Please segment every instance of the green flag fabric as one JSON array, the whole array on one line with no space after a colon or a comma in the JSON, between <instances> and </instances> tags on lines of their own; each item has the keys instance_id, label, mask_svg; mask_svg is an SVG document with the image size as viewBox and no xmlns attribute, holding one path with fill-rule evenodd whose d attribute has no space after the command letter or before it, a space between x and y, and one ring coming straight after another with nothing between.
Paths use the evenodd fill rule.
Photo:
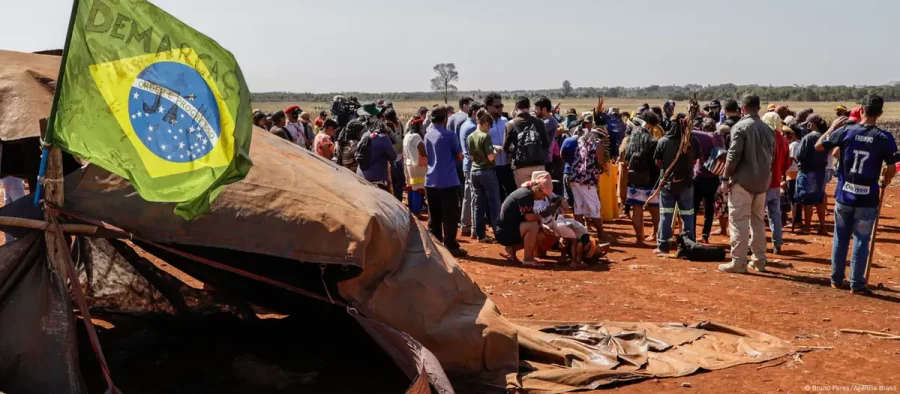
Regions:
<instances>
[{"instance_id":1,"label":"green flag fabric","mask_svg":"<svg viewBox=\"0 0 900 394\"><path fill-rule=\"evenodd\" d=\"M211 204L223 186L243 179L252 166L249 156L252 128L250 94L240 69L232 54L210 39L145 0L75 0L72 19L48 130L49 140L51 144L130 180L142 198L156 202L178 202L174 213L188 220L208 212Z\"/></svg>"}]
</instances>

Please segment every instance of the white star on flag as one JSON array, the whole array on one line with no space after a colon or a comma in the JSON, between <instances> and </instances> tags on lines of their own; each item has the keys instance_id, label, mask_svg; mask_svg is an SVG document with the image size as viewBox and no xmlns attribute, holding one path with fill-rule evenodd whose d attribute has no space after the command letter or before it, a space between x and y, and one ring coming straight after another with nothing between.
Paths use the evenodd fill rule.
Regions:
<instances>
[{"instance_id":1,"label":"white star on flag","mask_svg":"<svg viewBox=\"0 0 900 394\"><path fill-rule=\"evenodd\" d=\"M174 136L174 139L177 140L178 138L178 136Z\"/></svg>"},{"instance_id":2,"label":"white star on flag","mask_svg":"<svg viewBox=\"0 0 900 394\"><path fill-rule=\"evenodd\" d=\"M167 155L167 160L171 160L171 155Z\"/></svg>"},{"instance_id":3,"label":"white star on flag","mask_svg":"<svg viewBox=\"0 0 900 394\"><path fill-rule=\"evenodd\" d=\"M161 150L165 151L167 147L166 145L161 145Z\"/></svg>"},{"instance_id":4,"label":"white star on flag","mask_svg":"<svg viewBox=\"0 0 900 394\"><path fill-rule=\"evenodd\" d=\"M182 129L177 130L180 132L178 133L184 133L184 130Z\"/></svg>"},{"instance_id":5,"label":"white star on flag","mask_svg":"<svg viewBox=\"0 0 900 394\"><path fill-rule=\"evenodd\" d=\"M161 105L158 109L158 113L163 113L164 111L163 112L163 108Z\"/></svg>"},{"instance_id":6,"label":"white star on flag","mask_svg":"<svg viewBox=\"0 0 900 394\"><path fill-rule=\"evenodd\" d=\"M139 97L138 93L134 93L133 96L134 99L138 99Z\"/></svg>"},{"instance_id":7,"label":"white star on flag","mask_svg":"<svg viewBox=\"0 0 900 394\"><path fill-rule=\"evenodd\" d=\"M131 117L132 119L136 119L136 114L132 114Z\"/></svg>"},{"instance_id":8,"label":"white star on flag","mask_svg":"<svg viewBox=\"0 0 900 394\"><path fill-rule=\"evenodd\" d=\"M179 115L182 117L180 118L184 118L184 114Z\"/></svg>"},{"instance_id":9,"label":"white star on flag","mask_svg":"<svg viewBox=\"0 0 900 394\"><path fill-rule=\"evenodd\" d=\"M183 149L185 145L184 144L183 142L179 142L178 147L179 145L179 149Z\"/></svg>"},{"instance_id":10,"label":"white star on flag","mask_svg":"<svg viewBox=\"0 0 900 394\"><path fill-rule=\"evenodd\" d=\"M153 130L152 124L151 126L148 126L148 131L152 132Z\"/></svg>"},{"instance_id":11,"label":"white star on flag","mask_svg":"<svg viewBox=\"0 0 900 394\"><path fill-rule=\"evenodd\" d=\"M189 133L190 131L191 133L195 131L195 129L192 125L189 129Z\"/></svg>"},{"instance_id":12,"label":"white star on flag","mask_svg":"<svg viewBox=\"0 0 900 394\"><path fill-rule=\"evenodd\" d=\"M184 155L180 155L180 159L183 159L184 157Z\"/></svg>"},{"instance_id":13,"label":"white star on flag","mask_svg":"<svg viewBox=\"0 0 900 394\"><path fill-rule=\"evenodd\" d=\"M139 111L137 114L137 117L142 117L142 112Z\"/></svg>"},{"instance_id":14,"label":"white star on flag","mask_svg":"<svg viewBox=\"0 0 900 394\"><path fill-rule=\"evenodd\" d=\"M149 141L152 141L152 137L147 137L148 142Z\"/></svg>"},{"instance_id":15,"label":"white star on flag","mask_svg":"<svg viewBox=\"0 0 900 394\"><path fill-rule=\"evenodd\" d=\"M168 129L168 133L172 133L172 130L170 129Z\"/></svg>"}]
</instances>

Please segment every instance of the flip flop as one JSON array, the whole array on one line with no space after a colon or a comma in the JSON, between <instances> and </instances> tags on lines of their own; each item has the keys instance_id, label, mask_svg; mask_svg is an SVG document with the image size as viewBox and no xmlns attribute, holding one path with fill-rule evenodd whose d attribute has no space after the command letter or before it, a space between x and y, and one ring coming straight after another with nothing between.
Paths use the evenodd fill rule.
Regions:
<instances>
[{"instance_id":1,"label":"flip flop","mask_svg":"<svg viewBox=\"0 0 900 394\"><path fill-rule=\"evenodd\" d=\"M500 253L500 256L504 258L506 261L511 263L515 265L519 265L523 263L520 261L514 256L511 257L509 254L504 253Z\"/></svg>"}]
</instances>

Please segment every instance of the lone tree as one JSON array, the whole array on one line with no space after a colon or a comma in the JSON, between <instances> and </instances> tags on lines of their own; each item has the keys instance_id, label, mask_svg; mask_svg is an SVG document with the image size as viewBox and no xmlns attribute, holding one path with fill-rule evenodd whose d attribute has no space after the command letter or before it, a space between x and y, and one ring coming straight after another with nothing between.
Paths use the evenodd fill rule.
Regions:
<instances>
[{"instance_id":1,"label":"lone tree","mask_svg":"<svg viewBox=\"0 0 900 394\"><path fill-rule=\"evenodd\" d=\"M435 65L433 69L437 76L431 79L431 89L435 91L440 92L443 96L445 103L448 103L449 93L457 91L457 87L452 83L459 80L459 76L454 63L444 63Z\"/></svg>"},{"instance_id":2,"label":"lone tree","mask_svg":"<svg viewBox=\"0 0 900 394\"><path fill-rule=\"evenodd\" d=\"M574 90L570 81L566 80L562 83L562 97L567 98L572 96L573 90Z\"/></svg>"}]
</instances>

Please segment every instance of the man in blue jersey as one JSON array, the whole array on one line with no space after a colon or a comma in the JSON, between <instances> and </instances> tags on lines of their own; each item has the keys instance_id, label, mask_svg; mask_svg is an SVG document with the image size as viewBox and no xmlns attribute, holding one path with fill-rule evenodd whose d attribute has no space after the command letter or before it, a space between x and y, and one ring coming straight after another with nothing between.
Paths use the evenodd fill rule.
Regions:
<instances>
[{"instance_id":1,"label":"man in blue jersey","mask_svg":"<svg viewBox=\"0 0 900 394\"><path fill-rule=\"evenodd\" d=\"M869 243L879 204L879 188L891 182L897 171L895 165L900 159L896 142L891 133L876 126L877 119L882 115L884 102L882 97L873 94L865 97L862 104L862 122L834 129L847 121L843 117L836 120L830 129L819 138L815 148L820 151L831 151L836 147L840 149L840 159L835 208L835 228L832 255L832 266L831 283L833 288L844 288L845 266L851 233L854 242L850 274L850 289L853 294L872 295L872 291L867 288L865 269L869 251Z\"/></svg>"}]
</instances>

